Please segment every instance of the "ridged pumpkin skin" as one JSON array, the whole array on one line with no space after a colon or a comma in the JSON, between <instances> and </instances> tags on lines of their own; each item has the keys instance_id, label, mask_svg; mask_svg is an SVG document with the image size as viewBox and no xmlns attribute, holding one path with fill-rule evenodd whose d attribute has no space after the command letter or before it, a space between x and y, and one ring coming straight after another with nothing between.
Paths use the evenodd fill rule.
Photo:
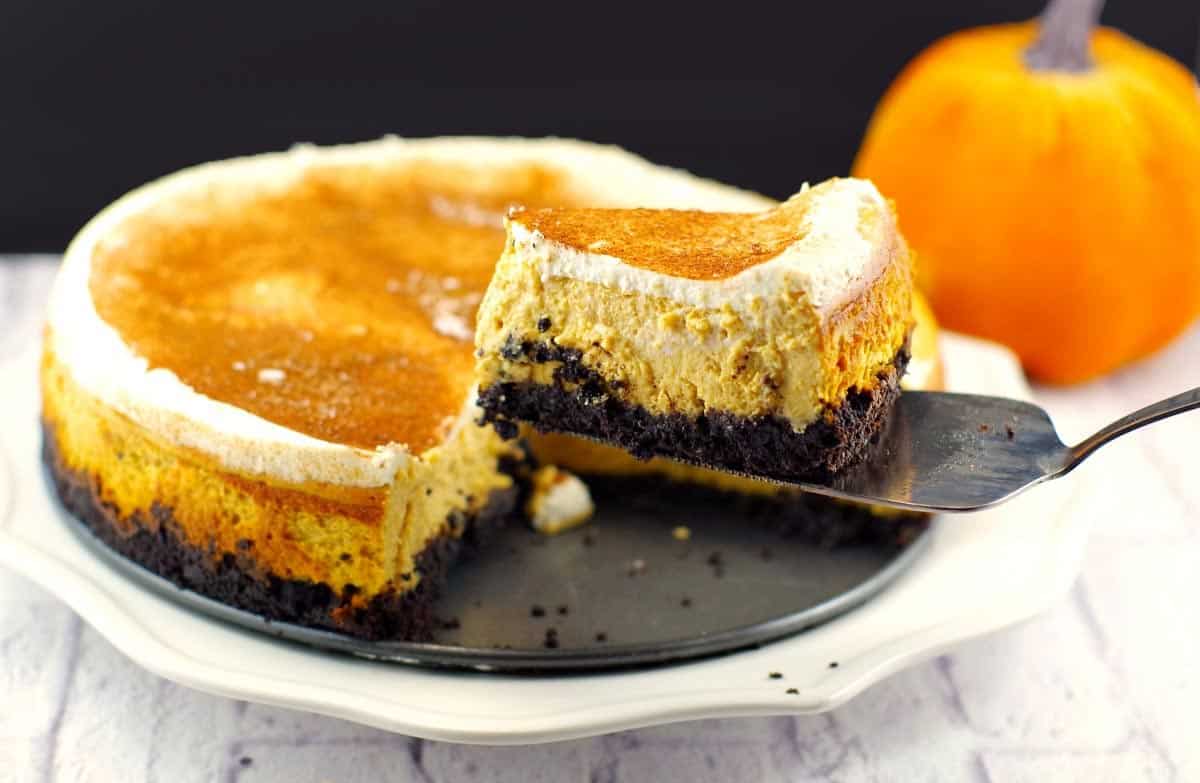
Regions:
<instances>
[{"instance_id":1,"label":"ridged pumpkin skin","mask_svg":"<svg viewBox=\"0 0 1200 783\"><path fill-rule=\"evenodd\" d=\"M1194 78L1175 61L1111 29L1099 28L1092 36L1093 69L1085 73L1029 70L1022 56L1038 32L1034 22L974 29L951 35L926 50L904 70L876 109L854 168L855 175L870 178L897 204L902 230L920 258L921 281L945 326L998 340L1014 347L1035 379L1063 383L1084 381L1156 350L1176 335L1200 313L1200 103Z\"/></svg>"}]
</instances>

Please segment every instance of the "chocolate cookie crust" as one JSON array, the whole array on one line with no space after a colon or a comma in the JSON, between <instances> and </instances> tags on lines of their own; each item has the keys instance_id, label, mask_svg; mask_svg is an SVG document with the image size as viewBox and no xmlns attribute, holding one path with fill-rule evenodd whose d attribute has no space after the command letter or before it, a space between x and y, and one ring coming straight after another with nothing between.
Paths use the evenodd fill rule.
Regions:
<instances>
[{"instance_id":1,"label":"chocolate cookie crust","mask_svg":"<svg viewBox=\"0 0 1200 783\"><path fill-rule=\"evenodd\" d=\"M540 364L556 362L552 384L501 382L480 390L479 399L484 421L492 423L502 436L515 437L518 421L528 422L541 431L556 431L593 437L617 445L639 458L658 456L788 481L824 481L863 458L888 420L888 415L900 393L899 382L909 358L907 345L896 354L892 366L879 375L875 387L868 390L851 389L841 406L827 408L824 415L798 433L785 418L774 416L747 417L721 411L695 416L680 414L656 414L621 399L620 389L581 361L582 352L548 343L510 341L503 348L504 358Z\"/></svg>"},{"instance_id":2,"label":"chocolate cookie crust","mask_svg":"<svg viewBox=\"0 0 1200 783\"><path fill-rule=\"evenodd\" d=\"M119 554L181 587L272 620L331 630L367 640L429 641L438 625L434 607L450 567L464 551L506 523L518 505L518 486L492 492L480 512L470 516L457 514L446 522L449 529L465 529L461 538L445 533L433 538L415 560L421 580L415 588L401 592L394 589L385 590L358 607L351 603L360 590L351 584L339 593L326 584L281 577L265 570L252 558L253 541L239 542L238 553L208 551L190 544L182 533L170 507L157 504L121 519L114 508L102 500L100 479L71 470L62 463L53 429L43 423L43 459L65 508L97 538Z\"/></svg>"}]
</instances>

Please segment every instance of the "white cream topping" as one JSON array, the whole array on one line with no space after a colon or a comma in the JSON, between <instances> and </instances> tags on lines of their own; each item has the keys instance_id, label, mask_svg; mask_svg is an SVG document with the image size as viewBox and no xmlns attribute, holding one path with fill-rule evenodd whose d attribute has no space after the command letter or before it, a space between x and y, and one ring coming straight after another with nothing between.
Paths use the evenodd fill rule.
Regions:
<instances>
[{"instance_id":1,"label":"white cream topping","mask_svg":"<svg viewBox=\"0 0 1200 783\"><path fill-rule=\"evenodd\" d=\"M884 199L871 182L858 179L838 179L813 188L813 202L805 215L804 236L773 258L727 278L711 281L682 278L635 266L613 256L581 250L555 242L511 219L508 226L516 253L536 263L543 282L556 278L571 278L615 288L623 292L657 296L691 306L716 309L727 303L743 315L751 315L757 303L784 290L802 290L813 308L825 316L855 296L881 273L890 258L896 229ZM882 217L873 235L865 235L858 219L863 206L873 206Z\"/></svg>"},{"instance_id":2,"label":"white cream topping","mask_svg":"<svg viewBox=\"0 0 1200 783\"><path fill-rule=\"evenodd\" d=\"M326 148L299 146L290 151L206 164L174 174L124 196L89 222L68 248L50 301L48 319L54 355L82 389L163 440L202 452L227 469L293 483L316 482L362 487L387 487L412 458L405 444L392 443L369 450L310 437L199 393L166 368L150 368L96 312L89 290L92 251L98 240L119 238L122 220L147 208L202 189L225 188L238 198L248 192L279 192L295 182L310 165L399 165L415 161L493 167L538 163L565 169L572 183L599 206L664 206L751 211L771 203L762 197L651 164L616 148L563 140L448 138L406 140L390 137L375 142ZM286 383L286 373L268 372L257 379L264 383ZM471 398L463 411L475 406Z\"/></svg>"}]
</instances>

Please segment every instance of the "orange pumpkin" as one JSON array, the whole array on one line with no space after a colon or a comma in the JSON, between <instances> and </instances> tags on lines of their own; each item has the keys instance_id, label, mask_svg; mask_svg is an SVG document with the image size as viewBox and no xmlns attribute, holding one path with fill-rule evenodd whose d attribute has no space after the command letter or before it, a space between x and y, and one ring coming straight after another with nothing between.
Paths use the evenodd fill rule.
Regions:
<instances>
[{"instance_id":1,"label":"orange pumpkin","mask_svg":"<svg viewBox=\"0 0 1200 783\"><path fill-rule=\"evenodd\" d=\"M1084 381L1154 351L1180 332L1200 313L1200 103L1194 78L1175 61L1111 29L1083 27L1075 42L1046 40L1054 11L1070 13L1067 3L1052 3L1042 22L977 28L951 35L926 50L901 73L876 110L854 168L855 175L870 178L897 204L903 230L920 259L920 280L945 326L1002 341L1017 350L1032 376L1050 382Z\"/></svg>"}]
</instances>

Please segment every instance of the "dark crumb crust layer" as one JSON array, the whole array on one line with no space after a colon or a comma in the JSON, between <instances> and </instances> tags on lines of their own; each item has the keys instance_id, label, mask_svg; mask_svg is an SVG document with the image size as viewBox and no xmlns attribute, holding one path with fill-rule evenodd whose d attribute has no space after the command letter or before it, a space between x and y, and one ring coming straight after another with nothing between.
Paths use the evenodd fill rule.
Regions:
<instances>
[{"instance_id":1,"label":"dark crumb crust layer","mask_svg":"<svg viewBox=\"0 0 1200 783\"><path fill-rule=\"evenodd\" d=\"M43 458L64 506L109 548L178 586L271 620L330 630L369 640L429 641L439 626L434 607L450 567L463 552L474 549L490 534L504 525L518 506L519 488L493 491L481 511L470 517L459 515L447 521L452 529L465 529L461 539L445 533L433 539L416 559L416 569L423 577L415 588L400 592L390 587L356 608L351 602L360 590L351 584L338 594L327 584L283 577L267 572L244 552L232 553L198 548L187 542L170 508L156 504L147 512L138 512L120 520L115 509L101 498L99 479L64 467L52 428L43 423Z\"/></svg>"},{"instance_id":2,"label":"dark crumb crust layer","mask_svg":"<svg viewBox=\"0 0 1200 783\"><path fill-rule=\"evenodd\" d=\"M499 382L480 390L479 401L485 422L491 422L502 436L515 437L518 421L528 422L541 431L557 431L588 436L619 446L640 459L658 456L788 481L824 481L868 455L900 392L899 382L909 358L907 345L900 349L888 370L880 374L873 390L851 389L841 406L827 408L823 416L798 433L785 418L775 416L747 417L719 411L696 416L680 414L656 414L621 399L620 388L582 362L580 351L546 343L508 341L501 352L506 360L537 364L556 363L552 384Z\"/></svg>"},{"instance_id":3,"label":"dark crumb crust layer","mask_svg":"<svg viewBox=\"0 0 1200 783\"><path fill-rule=\"evenodd\" d=\"M679 493L686 493L689 504L728 510L731 516L773 530L783 538L826 549L856 545L866 545L900 549L912 542L928 527L931 518L928 514L908 513L877 514L866 506L841 502L809 493L787 490L771 495L753 495L701 485L679 482L656 475L619 476L590 474L584 477L595 498L602 503L605 497L621 497L622 501L658 513L673 515L677 513Z\"/></svg>"}]
</instances>

